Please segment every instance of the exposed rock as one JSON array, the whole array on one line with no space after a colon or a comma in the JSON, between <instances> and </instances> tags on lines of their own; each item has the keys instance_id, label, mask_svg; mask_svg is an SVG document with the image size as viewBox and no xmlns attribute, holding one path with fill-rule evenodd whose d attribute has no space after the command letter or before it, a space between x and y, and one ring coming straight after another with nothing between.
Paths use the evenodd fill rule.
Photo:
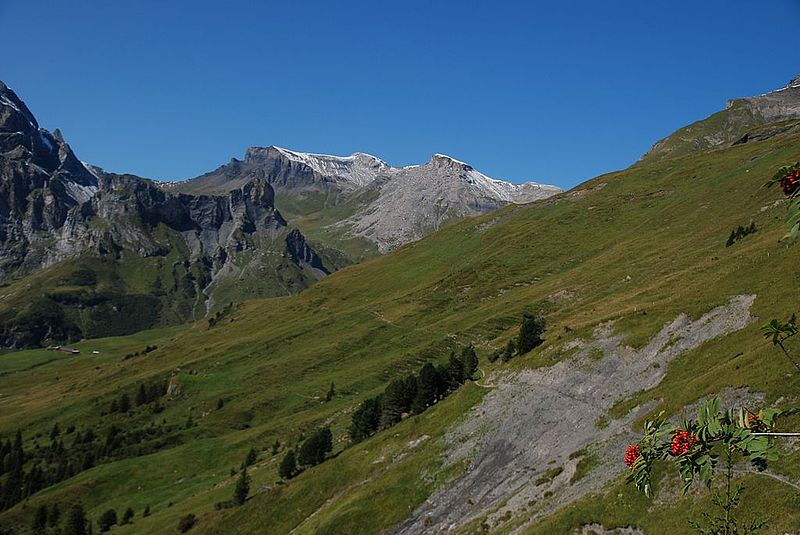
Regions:
<instances>
[{"instance_id":1,"label":"exposed rock","mask_svg":"<svg viewBox=\"0 0 800 535\"><path fill-rule=\"evenodd\" d=\"M643 156L641 160L653 160L682 155L701 150L705 150L767 139L796 128L800 115L800 77L795 77L784 87L758 96L729 100L725 110L678 130L669 136L659 141ZM794 122L776 126L771 128L761 128L766 125L794 120Z\"/></svg>"},{"instance_id":2,"label":"exposed rock","mask_svg":"<svg viewBox=\"0 0 800 535\"><path fill-rule=\"evenodd\" d=\"M525 203L560 193L560 188L535 183L515 184L487 177L469 165L445 155L437 154L426 164L396 168L371 155L359 153L344 157L297 152L278 147L248 148L243 161L234 160L212 172L190 180L162 186L172 191L221 193L258 178L268 181L280 195L302 199L311 194L323 195L327 206L347 204L352 214L332 225L351 237L363 238L377 244L379 252L386 252L410 241L419 239L454 220L486 213L511 203Z\"/></svg>"},{"instance_id":3,"label":"exposed rock","mask_svg":"<svg viewBox=\"0 0 800 535\"><path fill-rule=\"evenodd\" d=\"M497 378L493 389L448 436L447 463L453 465L469 460L467 472L433 495L393 532L400 534L433 533L454 531L480 517L492 527L514 518L521 521L512 533L522 532L525 526L555 509L601 488L625 470L619 455L633 438L629 425L650 408L639 408L621 420L612 420L602 427L595 424L617 402L656 385L661 381L671 360L709 340L743 329L754 320L749 311L756 296L735 296L728 304L716 308L694 321L684 314L666 325L640 351L624 345L624 335L612 332L610 323L598 326L591 341L581 343L576 356L547 368L534 369ZM586 477L569 485L574 461L569 455L591 445L599 459L598 466ZM565 469L550 481L537 486L536 481L549 468L561 466Z\"/></svg>"},{"instance_id":4,"label":"exposed rock","mask_svg":"<svg viewBox=\"0 0 800 535\"><path fill-rule=\"evenodd\" d=\"M378 178L370 187L377 195L372 196L373 200L353 215L337 225L347 229L350 235L366 238L376 244L381 252L386 252L411 241L417 240L449 223L462 218L484 214L511 203L524 203L548 197L560 192L560 188L533 183L518 185L490 178L477 171L467 164L444 155L436 154L427 164L396 169L392 169Z\"/></svg>"},{"instance_id":5,"label":"exposed rock","mask_svg":"<svg viewBox=\"0 0 800 535\"><path fill-rule=\"evenodd\" d=\"M286 240L287 252L296 264L306 267L314 272L320 279L329 273L322 261L312 248L308 246L302 234L296 228L287 235Z\"/></svg>"},{"instance_id":6,"label":"exposed rock","mask_svg":"<svg viewBox=\"0 0 800 535\"><path fill-rule=\"evenodd\" d=\"M261 255L248 255L248 265L284 256L284 250L289 250L295 273L286 272L298 289L306 278L310 281L326 276L329 271L301 234L295 230L284 242L279 239L289 232L286 221L275 207L275 191L266 179L254 176L219 195L192 195L170 191L153 181L130 175L117 175L82 163L74 154L58 129L52 134L39 126L32 114L12 90L0 82L0 278L19 277L65 260L90 255L123 261L128 254L143 257L166 257L172 250L182 257L186 274L183 283L197 287L184 293L193 298L213 300L213 290L228 276L240 276L241 267L233 265L238 255L260 246ZM12 326L0 333L0 340L12 345L17 343ZM280 296L290 292L293 288L280 282ZM192 265L197 265L202 274L190 273ZM172 238L164 238L165 229ZM192 305L189 309L203 308Z\"/></svg>"}]
</instances>

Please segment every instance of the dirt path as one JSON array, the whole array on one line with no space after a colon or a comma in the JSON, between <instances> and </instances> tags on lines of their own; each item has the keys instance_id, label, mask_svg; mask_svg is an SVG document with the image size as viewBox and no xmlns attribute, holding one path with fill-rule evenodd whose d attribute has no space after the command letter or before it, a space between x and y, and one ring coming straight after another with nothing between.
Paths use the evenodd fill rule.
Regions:
<instances>
[{"instance_id":1,"label":"dirt path","mask_svg":"<svg viewBox=\"0 0 800 535\"><path fill-rule=\"evenodd\" d=\"M481 381L485 379L486 375L485 371L481 368L478 369L481 373L481 379L475 381L475 385L485 388L494 388L497 386L493 383L482 383Z\"/></svg>"}]
</instances>

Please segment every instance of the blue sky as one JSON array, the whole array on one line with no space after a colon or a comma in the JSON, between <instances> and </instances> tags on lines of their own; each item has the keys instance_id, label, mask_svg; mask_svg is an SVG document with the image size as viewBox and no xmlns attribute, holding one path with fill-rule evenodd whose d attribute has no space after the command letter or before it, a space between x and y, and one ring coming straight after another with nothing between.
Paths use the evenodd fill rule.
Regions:
<instances>
[{"instance_id":1,"label":"blue sky","mask_svg":"<svg viewBox=\"0 0 800 535\"><path fill-rule=\"evenodd\" d=\"M60 128L80 158L112 171L163 179L194 177L243 154L248 146L278 145L304 151L343 154L359 151L372 153L395 165L421 163L438 151L468 162L486 174L515 181L536 180L568 187L593 176L630 165L653 143L677 128L723 108L727 98L757 94L783 85L800 71L796 43L800 0L741 1L723 0L656 2L629 1L515 2L428 1L154 2L0 0L0 33L3 43L0 78L15 89L46 129Z\"/></svg>"}]
</instances>

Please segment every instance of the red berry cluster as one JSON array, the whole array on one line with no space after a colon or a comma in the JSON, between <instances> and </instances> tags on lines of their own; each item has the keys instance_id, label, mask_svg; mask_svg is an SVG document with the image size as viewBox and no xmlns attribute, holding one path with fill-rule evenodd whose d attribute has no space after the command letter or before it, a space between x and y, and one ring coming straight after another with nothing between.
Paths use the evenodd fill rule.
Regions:
<instances>
[{"instance_id":1,"label":"red berry cluster","mask_svg":"<svg viewBox=\"0 0 800 535\"><path fill-rule=\"evenodd\" d=\"M637 461L641 454L640 447L637 445L630 445L626 448L624 460L626 466L630 467Z\"/></svg>"},{"instance_id":2,"label":"red berry cluster","mask_svg":"<svg viewBox=\"0 0 800 535\"><path fill-rule=\"evenodd\" d=\"M749 412L748 417L748 427L751 431L758 432L768 431L767 425L760 419L758 415Z\"/></svg>"},{"instance_id":3,"label":"red berry cluster","mask_svg":"<svg viewBox=\"0 0 800 535\"><path fill-rule=\"evenodd\" d=\"M696 437L687 431L681 430L677 430L671 443L671 451L673 456L678 456L686 453L695 445L697 441Z\"/></svg>"},{"instance_id":4,"label":"red berry cluster","mask_svg":"<svg viewBox=\"0 0 800 535\"><path fill-rule=\"evenodd\" d=\"M785 177L781 179L780 184L785 194L789 196L794 194L800 187L800 170L797 170L790 173Z\"/></svg>"}]
</instances>

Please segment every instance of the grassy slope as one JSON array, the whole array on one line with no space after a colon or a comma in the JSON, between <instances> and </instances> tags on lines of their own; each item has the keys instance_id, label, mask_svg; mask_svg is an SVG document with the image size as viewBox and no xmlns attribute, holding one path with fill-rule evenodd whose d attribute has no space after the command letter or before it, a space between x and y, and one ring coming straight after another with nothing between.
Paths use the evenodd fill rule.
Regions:
<instances>
[{"instance_id":1,"label":"grassy slope","mask_svg":"<svg viewBox=\"0 0 800 535\"><path fill-rule=\"evenodd\" d=\"M617 328L630 332L629 343L638 345L682 311L697 316L737 293L757 293L754 313L762 318L787 315L797 304L796 248L776 243L784 231L782 206L761 210L779 197L778 192L759 188L778 166L800 158L799 135L640 166L594 179L573 192L524 207L511 207L478 219L462 222L387 256L345 269L295 297L248 302L213 330L201 323L171 334L149 355L120 362L130 338L117 339L102 358L61 359L0 377L0 431L7 435L20 426L27 436L48 431L54 421L82 426L99 420L98 407L124 388L132 392L139 381L178 369L181 392L157 418L180 423L191 413L200 425L186 431L186 444L145 457L96 467L38 495L1 516L0 522L27 522L38 500L84 498L95 518L107 507L152 506L153 515L117 532L171 533L180 515L191 510L201 516L196 533L246 533L266 525L277 534L298 526L296 533L373 533L398 521L460 467L438 471L444 429L481 398L482 389L470 385L435 408L351 449L341 450L350 412L359 401L378 392L390 379L417 368L425 359L444 359L452 344L475 342L482 357L513 335L522 311L540 307L547 297L566 289L573 298L547 306L550 325L545 346L559 345L569 336L587 335L596 323L617 318ZM641 399L664 399L663 406L670 411L725 386L746 385L771 397L794 396L800 382L783 359L762 341L756 325L678 359L655 392L642 394ZM276 458L264 450L252 474L254 491L264 488L241 509L217 513L211 504L231 497L233 478L229 474L251 446L267 449L276 439L290 445L322 422L331 422L339 456L285 484L276 484ZM622 490L624 505L611 509L617 494L575 506L551 521L563 527L614 514L614 523L636 523L647 511L647 502ZM754 220L760 231L728 249L723 246L732 227ZM793 453L775 469L797 477L800 454ZM776 523L788 526L797 521L797 510L778 500L785 507ZM759 480L762 491L784 496L781 484ZM546 365L537 351L513 366ZM332 380L339 392L331 403L319 402ZM412 450L408 441L425 435L432 437ZM222 410L213 408L221 396L227 401Z\"/></svg>"}]
</instances>

